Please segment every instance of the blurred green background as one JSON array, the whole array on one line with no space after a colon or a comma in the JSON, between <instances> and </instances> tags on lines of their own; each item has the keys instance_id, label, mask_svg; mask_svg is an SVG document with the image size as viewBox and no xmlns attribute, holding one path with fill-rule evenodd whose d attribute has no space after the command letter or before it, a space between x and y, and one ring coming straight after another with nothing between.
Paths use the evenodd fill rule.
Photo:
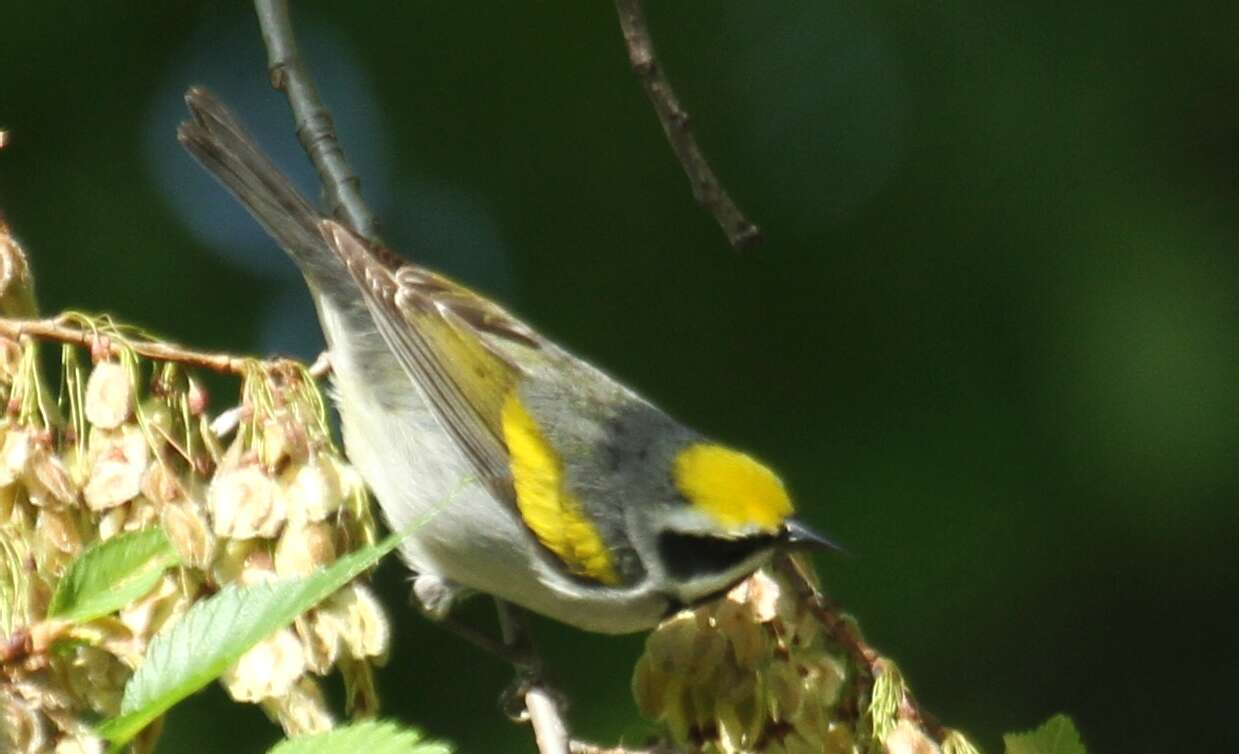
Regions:
<instances>
[{"instance_id":1,"label":"blurred green background","mask_svg":"<svg viewBox=\"0 0 1239 754\"><path fill-rule=\"evenodd\" d=\"M1239 4L936 2L651 3L650 22L664 62L724 183L768 235L760 251L734 254L691 194L629 69L609 2L298 2L299 32L391 245L499 297L555 338L604 365L677 415L781 468L807 517L854 553L819 563L831 593L859 617L872 642L898 660L925 707L997 752L1002 732L1031 727L1058 710L1073 714L1092 752L1226 751L1236 646L1230 613L1239 590L1235 539L1239 457ZM295 142L284 102L268 87L257 27L245 2L7 2L0 53L0 122L13 141L0 155L0 206L33 256L44 310L105 310L193 345L240 352L314 354L318 330L294 268L174 143L182 90L193 82L214 86L308 189L315 185ZM382 682L387 710L473 752L533 752L530 735L503 720L494 703L510 672L407 611L404 577L393 562L380 575L400 632ZM590 636L541 621L535 628L584 734L604 740L641 734L627 681L642 638ZM261 752L277 735L257 710L236 708L215 688L173 711L163 752ZM480 601L465 612L478 623L492 618Z\"/></svg>"}]
</instances>

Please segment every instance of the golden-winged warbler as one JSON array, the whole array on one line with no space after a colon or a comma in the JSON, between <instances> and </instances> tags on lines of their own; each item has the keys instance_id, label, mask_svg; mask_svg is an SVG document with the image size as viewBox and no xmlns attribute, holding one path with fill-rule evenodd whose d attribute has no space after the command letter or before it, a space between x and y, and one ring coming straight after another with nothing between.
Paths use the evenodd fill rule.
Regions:
<instances>
[{"instance_id":1,"label":"golden-winged warbler","mask_svg":"<svg viewBox=\"0 0 1239 754\"><path fill-rule=\"evenodd\" d=\"M401 548L420 600L432 614L443 615L462 590L480 591L586 630L615 633L645 630L676 609L717 594L755 570L779 547L830 544L791 518L793 507L780 479L763 464L685 427L606 374L560 348L495 304L441 275L404 261L319 213L261 152L224 105L199 88L185 96L192 120L181 125L178 138L194 157L235 195L297 264L310 287L327 343L346 451L375 495L393 531L411 531Z\"/></svg>"}]
</instances>

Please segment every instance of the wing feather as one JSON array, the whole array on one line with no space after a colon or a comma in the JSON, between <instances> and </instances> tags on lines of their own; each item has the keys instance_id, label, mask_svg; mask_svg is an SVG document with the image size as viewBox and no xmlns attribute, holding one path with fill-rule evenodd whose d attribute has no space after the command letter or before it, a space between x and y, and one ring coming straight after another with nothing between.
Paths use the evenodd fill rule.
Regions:
<instances>
[{"instance_id":1,"label":"wing feather","mask_svg":"<svg viewBox=\"0 0 1239 754\"><path fill-rule=\"evenodd\" d=\"M481 338L466 329L470 321L461 314L460 301L474 305L476 319L486 314L475 304L482 299L440 277L406 264L394 272L372 254L367 245L347 228L325 219L320 226L326 241L344 261L358 283L378 331L436 415L442 426L451 434L484 480L510 490L509 454L503 438L501 414L503 403L521 378L521 368L485 345Z\"/></svg>"}]
</instances>

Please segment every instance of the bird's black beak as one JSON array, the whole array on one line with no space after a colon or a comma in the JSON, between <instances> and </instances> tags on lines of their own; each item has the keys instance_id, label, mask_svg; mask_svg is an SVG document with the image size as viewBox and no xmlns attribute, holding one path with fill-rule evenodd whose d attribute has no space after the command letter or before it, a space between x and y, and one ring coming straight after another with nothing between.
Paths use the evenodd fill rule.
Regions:
<instances>
[{"instance_id":1,"label":"bird's black beak","mask_svg":"<svg viewBox=\"0 0 1239 754\"><path fill-rule=\"evenodd\" d=\"M783 546L790 549L827 550L845 552L844 548L833 541L814 531L798 520L790 519L785 523L780 536L780 541Z\"/></svg>"}]
</instances>

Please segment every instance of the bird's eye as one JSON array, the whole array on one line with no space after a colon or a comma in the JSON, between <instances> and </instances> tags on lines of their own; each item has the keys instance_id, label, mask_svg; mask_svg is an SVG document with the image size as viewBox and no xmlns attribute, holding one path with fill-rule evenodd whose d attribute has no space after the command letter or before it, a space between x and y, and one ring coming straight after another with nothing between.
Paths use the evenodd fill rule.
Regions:
<instances>
[{"instance_id":1,"label":"bird's eye","mask_svg":"<svg viewBox=\"0 0 1239 754\"><path fill-rule=\"evenodd\" d=\"M665 531L658 536L659 552L668 574L676 579L687 580L714 575L726 575L758 553L773 546L776 538L770 535L757 535L732 539Z\"/></svg>"}]
</instances>

